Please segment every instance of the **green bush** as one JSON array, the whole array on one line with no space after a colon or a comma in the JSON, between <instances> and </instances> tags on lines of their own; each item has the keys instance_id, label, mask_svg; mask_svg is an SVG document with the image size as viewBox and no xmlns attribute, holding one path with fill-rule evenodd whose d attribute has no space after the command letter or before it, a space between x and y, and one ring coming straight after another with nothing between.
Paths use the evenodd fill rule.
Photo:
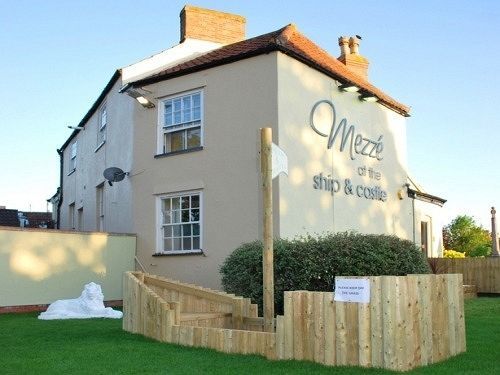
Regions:
<instances>
[{"instance_id":1,"label":"green bush","mask_svg":"<svg viewBox=\"0 0 500 375\"><path fill-rule=\"evenodd\" d=\"M351 232L340 232L317 237L306 237L292 240L278 239L274 240L274 260L275 312L281 315L283 311L283 292L291 290L332 291L335 276L401 275L430 272L428 264L421 251L410 241L387 235L368 235ZM226 292L250 298L262 308L262 244L259 240L239 246L221 265L222 285Z\"/></svg>"}]
</instances>

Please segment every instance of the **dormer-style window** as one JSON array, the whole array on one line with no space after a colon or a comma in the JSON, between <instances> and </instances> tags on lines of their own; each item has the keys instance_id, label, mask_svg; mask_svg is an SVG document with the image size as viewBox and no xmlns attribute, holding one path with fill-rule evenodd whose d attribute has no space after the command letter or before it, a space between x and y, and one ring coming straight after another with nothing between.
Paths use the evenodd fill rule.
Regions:
<instances>
[{"instance_id":1,"label":"dormer-style window","mask_svg":"<svg viewBox=\"0 0 500 375\"><path fill-rule=\"evenodd\" d=\"M199 149L202 145L203 119L203 98L202 91L195 91L176 96L170 97L160 101L159 120L159 127L158 152L161 154L166 154L195 149Z\"/></svg>"}]
</instances>

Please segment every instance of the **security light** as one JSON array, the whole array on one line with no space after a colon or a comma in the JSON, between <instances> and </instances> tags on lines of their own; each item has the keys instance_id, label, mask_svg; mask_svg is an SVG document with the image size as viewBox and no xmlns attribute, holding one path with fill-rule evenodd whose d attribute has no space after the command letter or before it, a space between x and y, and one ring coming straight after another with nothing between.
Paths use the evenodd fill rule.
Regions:
<instances>
[{"instance_id":1,"label":"security light","mask_svg":"<svg viewBox=\"0 0 500 375\"><path fill-rule=\"evenodd\" d=\"M376 102L379 100L378 97L370 93L365 93L367 92L360 94L359 98L361 101L368 102Z\"/></svg>"},{"instance_id":2,"label":"security light","mask_svg":"<svg viewBox=\"0 0 500 375\"><path fill-rule=\"evenodd\" d=\"M153 103L148 100L148 99L143 96L139 96L135 98L143 107L148 108L153 108L155 107Z\"/></svg>"},{"instance_id":3,"label":"security light","mask_svg":"<svg viewBox=\"0 0 500 375\"><path fill-rule=\"evenodd\" d=\"M155 106L145 95L140 92L136 90L129 88L123 90L127 93L126 94L135 99L145 108L154 108Z\"/></svg>"},{"instance_id":4,"label":"security light","mask_svg":"<svg viewBox=\"0 0 500 375\"><path fill-rule=\"evenodd\" d=\"M339 90L346 92L355 92L359 91L359 87L356 86L352 84L342 84L339 86Z\"/></svg>"}]
</instances>

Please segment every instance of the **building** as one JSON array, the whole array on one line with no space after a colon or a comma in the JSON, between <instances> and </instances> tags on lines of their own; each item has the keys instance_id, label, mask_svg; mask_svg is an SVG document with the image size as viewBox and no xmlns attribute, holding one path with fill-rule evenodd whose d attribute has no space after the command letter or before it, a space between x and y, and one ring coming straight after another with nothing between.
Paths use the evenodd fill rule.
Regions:
<instances>
[{"instance_id":1,"label":"building","mask_svg":"<svg viewBox=\"0 0 500 375\"><path fill-rule=\"evenodd\" d=\"M0 226L20 227L33 228L54 228L54 222L52 219L52 214L49 212L22 212L16 209L8 209L4 206L0 206Z\"/></svg>"},{"instance_id":2,"label":"building","mask_svg":"<svg viewBox=\"0 0 500 375\"><path fill-rule=\"evenodd\" d=\"M370 83L368 79L368 60L359 54L359 38L339 38L340 58L333 57L290 25L270 33L246 39L244 17L190 6L181 11L181 36L179 44L158 54L116 71L104 89L76 129L58 151L61 157L61 183L58 207L60 228L93 231L128 232L137 233L137 259L140 266L149 272L213 287L219 286L219 268L224 259L241 243L261 238L262 211L259 163L259 128L271 126L275 143L287 153L290 175L274 181L274 232L276 236L289 237L311 233L352 230L367 233L386 233L413 240L429 255L441 254L441 233L440 208L445 201L426 193L409 178L407 170L406 125L409 109ZM108 184L102 172L109 167L121 168L120 181Z\"/></svg>"},{"instance_id":3,"label":"building","mask_svg":"<svg viewBox=\"0 0 500 375\"><path fill-rule=\"evenodd\" d=\"M14 209L8 209L7 210L5 206L0 206L0 226L19 227L20 227L20 222L18 212L18 210Z\"/></svg>"}]
</instances>

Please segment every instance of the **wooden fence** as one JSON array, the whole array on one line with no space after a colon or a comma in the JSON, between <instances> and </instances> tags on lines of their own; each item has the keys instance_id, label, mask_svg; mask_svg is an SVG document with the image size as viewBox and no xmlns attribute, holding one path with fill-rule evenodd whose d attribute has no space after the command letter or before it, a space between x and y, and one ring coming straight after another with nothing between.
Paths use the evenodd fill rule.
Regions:
<instances>
[{"instance_id":1,"label":"wooden fence","mask_svg":"<svg viewBox=\"0 0 500 375\"><path fill-rule=\"evenodd\" d=\"M250 299L238 297L228 294L179 282L165 278L136 272L126 272L124 278L124 304L123 329L130 332L142 334L160 341L184 345L205 347L229 353L258 354L271 358L275 358L275 334L262 332L262 318L257 318L257 305L251 304Z\"/></svg>"},{"instance_id":2,"label":"wooden fence","mask_svg":"<svg viewBox=\"0 0 500 375\"><path fill-rule=\"evenodd\" d=\"M462 275L411 275L404 277L389 276L369 277L371 285L370 304L333 302L333 293L299 291L285 292L285 304L284 315L276 317L276 333L267 333L249 329L262 329L262 318L256 317L256 309L245 299L153 276L127 272L124 279L124 309L123 328L128 331L141 334L161 341L183 345L205 347L228 353L259 354L271 359L287 359L308 360L332 366L347 365L369 367L378 367L402 371L440 361L464 351L466 347L463 307ZM224 314L223 319L219 316L213 319L207 315L208 323L203 320L204 314ZM189 315L198 315L197 319L183 319Z\"/></svg>"},{"instance_id":3,"label":"wooden fence","mask_svg":"<svg viewBox=\"0 0 500 375\"><path fill-rule=\"evenodd\" d=\"M500 293L500 257L488 257L486 258L459 258L455 259L447 258L431 258L430 262L434 264L435 272L438 273L459 273L463 274L463 278L464 284L471 285L476 285L478 293Z\"/></svg>"}]
</instances>

